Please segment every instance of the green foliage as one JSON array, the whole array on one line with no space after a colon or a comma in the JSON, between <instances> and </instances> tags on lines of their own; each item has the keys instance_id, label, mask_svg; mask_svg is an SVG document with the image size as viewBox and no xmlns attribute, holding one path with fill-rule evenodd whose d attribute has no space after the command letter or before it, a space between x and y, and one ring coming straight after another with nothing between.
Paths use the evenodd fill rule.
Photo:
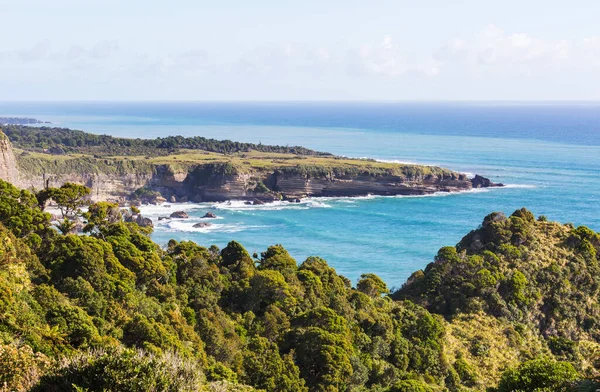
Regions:
<instances>
[{"instance_id":1,"label":"green foliage","mask_svg":"<svg viewBox=\"0 0 600 392\"><path fill-rule=\"evenodd\" d=\"M515 391L530 392L549 392L568 391L571 383L577 380L579 376L577 372L571 364L566 362L557 362L545 359L538 359L524 362L515 369L508 369L502 376L496 392L511 392Z\"/></svg>"},{"instance_id":2,"label":"green foliage","mask_svg":"<svg viewBox=\"0 0 600 392\"><path fill-rule=\"evenodd\" d=\"M49 188L44 191L45 193L44 197L48 197L48 196L56 202L64 218L75 216L75 214L80 214L80 208L90 203L87 198L91 191L87 186L67 182L59 188Z\"/></svg>"},{"instance_id":3,"label":"green foliage","mask_svg":"<svg viewBox=\"0 0 600 392\"><path fill-rule=\"evenodd\" d=\"M497 317L505 317L538 327L542 334L574 338L600 337L600 303L597 296L600 285L600 271L597 255L600 244L600 236L584 226L574 229L568 226L535 219L532 213L522 208L508 218L500 213L491 214L485 218L481 227L465 236L457 246L442 248L434 263L429 264L424 271L415 273L402 288L392 295L397 299L409 299L427 306L429 310L443 315L449 318L461 313L474 313L482 311ZM582 303L581 298L591 299Z\"/></svg>"},{"instance_id":4,"label":"green foliage","mask_svg":"<svg viewBox=\"0 0 600 392\"><path fill-rule=\"evenodd\" d=\"M87 220L87 224L84 228L85 232L99 231L100 232L105 231L108 227L110 225L121 221L122 215L118 203L104 202L97 202L89 206L87 212L82 215Z\"/></svg>"},{"instance_id":5,"label":"green foliage","mask_svg":"<svg viewBox=\"0 0 600 392\"><path fill-rule=\"evenodd\" d=\"M551 388L552 383L572 382L578 377L575 367L586 377L592 377L598 363L600 307L597 302L600 285L597 255L600 244L598 235L586 227L574 228L535 219L527 210L519 210L509 218L497 213L486 217L482 227L466 236L456 247L443 247L426 270L416 272L402 289L389 297L386 283L374 274L363 274L355 287L320 258L311 256L299 265L283 247L276 244L253 258L241 244L232 240L222 251L215 246L206 248L188 241L170 241L164 250L150 239L148 230L124 220L117 204L102 202L89 205L85 235L61 234L49 228L48 216L42 212L45 195L34 196L0 181L0 379L9 390L137 391L250 390L238 382L268 391L444 391L482 390L495 385L503 368L512 368L502 376L498 391ZM85 197L85 191L71 185L65 189L61 202L74 212ZM489 357L504 348L506 356L490 364Z\"/></svg>"},{"instance_id":6,"label":"green foliage","mask_svg":"<svg viewBox=\"0 0 600 392\"><path fill-rule=\"evenodd\" d=\"M387 286L383 280L374 274L363 274L360 279L357 285L357 289L362 292L373 297L377 297L389 293Z\"/></svg>"},{"instance_id":7,"label":"green foliage","mask_svg":"<svg viewBox=\"0 0 600 392\"><path fill-rule=\"evenodd\" d=\"M183 359L172 353L160 355L154 355L146 352L127 349L113 349L107 351L101 350L81 353L59 363L58 367L41 378L38 385L31 390L35 392L91 391L132 392L158 391L170 392L194 392L200 390L205 384L204 375L200 366L192 360Z\"/></svg>"},{"instance_id":8,"label":"green foliage","mask_svg":"<svg viewBox=\"0 0 600 392\"><path fill-rule=\"evenodd\" d=\"M262 181L258 181L254 189L254 192L257 193L267 193L271 191Z\"/></svg>"},{"instance_id":9,"label":"green foliage","mask_svg":"<svg viewBox=\"0 0 600 392\"><path fill-rule=\"evenodd\" d=\"M389 390L389 392L434 392L434 389L433 389L425 383L421 381L417 380L404 380L394 384Z\"/></svg>"},{"instance_id":10,"label":"green foliage","mask_svg":"<svg viewBox=\"0 0 600 392\"><path fill-rule=\"evenodd\" d=\"M264 152L287 153L301 155L329 155L331 154L317 152L303 147L273 146L268 145L236 142L225 140L220 141L197 136L193 137L173 136L154 139L135 139L121 138L105 135L98 135L65 128L41 127L33 127L18 125L5 125L3 130L15 147L40 151L45 151L49 149L59 147L69 153L87 153L108 155L163 155L175 149L195 149L228 154L236 152L246 152L252 150Z\"/></svg>"},{"instance_id":11,"label":"green foliage","mask_svg":"<svg viewBox=\"0 0 600 392\"><path fill-rule=\"evenodd\" d=\"M0 222L14 233L17 237L27 237L35 234L44 235L49 226L50 219L50 215L42 212L38 207L38 202L35 196L31 193L25 190L20 190L6 181L0 180Z\"/></svg>"}]
</instances>

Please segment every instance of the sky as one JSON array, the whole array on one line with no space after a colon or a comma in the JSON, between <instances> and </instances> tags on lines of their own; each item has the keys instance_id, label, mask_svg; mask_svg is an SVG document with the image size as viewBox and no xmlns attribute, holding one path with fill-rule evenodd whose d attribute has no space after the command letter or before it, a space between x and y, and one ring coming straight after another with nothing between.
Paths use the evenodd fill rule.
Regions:
<instances>
[{"instance_id":1,"label":"sky","mask_svg":"<svg viewBox=\"0 0 600 392\"><path fill-rule=\"evenodd\" d=\"M506 0L501 1L365 0L256 0L250 1L158 0L0 0L0 101L152 100L165 101L244 100L354 100L359 101L488 100L600 100L600 1Z\"/></svg>"}]
</instances>

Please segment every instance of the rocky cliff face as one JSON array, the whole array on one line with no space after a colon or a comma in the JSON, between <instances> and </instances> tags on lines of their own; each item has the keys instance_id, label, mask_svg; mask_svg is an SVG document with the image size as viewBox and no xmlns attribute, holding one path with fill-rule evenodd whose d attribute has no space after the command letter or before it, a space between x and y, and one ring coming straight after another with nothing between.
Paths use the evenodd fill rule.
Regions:
<instances>
[{"instance_id":1,"label":"rocky cliff face","mask_svg":"<svg viewBox=\"0 0 600 392\"><path fill-rule=\"evenodd\" d=\"M136 189L145 188L159 193L167 200L211 201L242 200L254 200L267 201L283 198L293 199L311 196L419 195L468 190L474 187L486 187L498 185L479 175L472 180L461 174L437 168L425 169L421 167L409 168L396 176L385 171L371 172L364 170L345 171L338 168L316 167L310 172L291 167L270 170L257 168L239 172L229 163L179 164L175 167L167 164L153 164L140 160L125 160L119 161L88 157L67 158L63 157L37 157L25 154L16 159L7 137L3 133L0 137L0 177L26 189L41 189L47 186L58 187L68 181L83 184L92 189L91 197L94 201L103 200L124 202Z\"/></svg>"},{"instance_id":2,"label":"rocky cliff face","mask_svg":"<svg viewBox=\"0 0 600 392\"><path fill-rule=\"evenodd\" d=\"M419 176L412 178L390 175L375 176L366 174L336 176L331 173L327 175L311 176L285 173L278 170L247 173L224 172L218 165L200 165L186 169L174 170L167 165L157 165L148 170L135 173L119 170L109 173L94 172L82 170L78 172L55 173L50 166L41 174L32 174L22 170L16 182L14 158L10 153L5 153L2 167L4 178L10 178L21 187L42 189L45 185L59 186L66 182L74 182L83 184L91 188L93 200L125 201L136 189L145 187L158 192L168 200L186 200L198 202L209 201L244 200L253 200L270 201L280 197L289 198L300 198L310 196L363 196L371 194L376 195L423 195L438 192L452 192L468 190L474 187L487 187L496 185L488 180L484 181L479 176L472 180L461 174ZM257 191L257 184L262 182L270 191L265 192Z\"/></svg>"},{"instance_id":3,"label":"rocky cliff face","mask_svg":"<svg viewBox=\"0 0 600 392\"><path fill-rule=\"evenodd\" d=\"M14 183L16 183L18 179L17 163L13 151L12 146L7 136L0 130L0 179L2 179Z\"/></svg>"},{"instance_id":4,"label":"rocky cliff face","mask_svg":"<svg viewBox=\"0 0 600 392\"><path fill-rule=\"evenodd\" d=\"M392 175L374 176L365 174L338 176L332 174L315 177L311 177L298 174L286 174L280 171L245 174L220 173L212 167L201 166L187 173L173 173L164 168L157 170L150 183L150 188L159 192L166 198L174 196L178 199L185 199L199 202L203 201L250 200L258 199L266 202L280 196L287 198L300 198L310 196L365 196L370 194L377 195L423 195L438 192L452 192L468 190L473 187L472 180L461 174L419 176L414 178L407 178ZM256 192L257 181L264 183L272 192ZM477 186L494 186L493 182L483 185L478 182Z\"/></svg>"}]
</instances>

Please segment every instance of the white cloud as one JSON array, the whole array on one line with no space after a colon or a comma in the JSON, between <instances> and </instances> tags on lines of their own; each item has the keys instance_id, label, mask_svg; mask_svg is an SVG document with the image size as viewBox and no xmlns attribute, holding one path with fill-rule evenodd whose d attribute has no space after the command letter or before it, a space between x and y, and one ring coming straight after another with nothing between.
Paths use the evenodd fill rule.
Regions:
<instances>
[{"instance_id":1,"label":"white cloud","mask_svg":"<svg viewBox=\"0 0 600 392\"><path fill-rule=\"evenodd\" d=\"M362 69L365 73L395 78L407 74L421 74L429 76L436 76L439 72L439 67L436 59L432 56L422 59L403 50L399 45L395 44L391 36L386 34L379 45L364 45L360 48L349 58L354 61L358 61L360 64L352 66L355 69Z\"/></svg>"},{"instance_id":2,"label":"white cloud","mask_svg":"<svg viewBox=\"0 0 600 392\"><path fill-rule=\"evenodd\" d=\"M442 62L458 62L488 66L506 67L523 65L536 67L559 66L570 66L579 67L586 61L592 60L596 62L600 60L600 39L596 37L586 38L578 40L554 40L537 37L522 32L508 33L494 25L488 25L477 34L469 40L455 39L440 48L434 57Z\"/></svg>"},{"instance_id":3,"label":"white cloud","mask_svg":"<svg viewBox=\"0 0 600 392\"><path fill-rule=\"evenodd\" d=\"M16 51L15 53L15 57L24 62L33 62L43 60L47 58L49 54L50 44L50 40L45 40L37 43L32 47L24 50Z\"/></svg>"},{"instance_id":4,"label":"white cloud","mask_svg":"<svg viewBox=\"0 0 600 392\"><path fill-rule=\"evenodd\" d=\"M321 91L331 91L331 99L362 99L366 96L372 99L411 99L416 95L438 99L493 97L561 98L564 91L572 91L575 97L600 97L593 85L600 63L600 35L577 39L550 39L519 31L507 31L495 25L488 25L472 36L438 40L440 46L416 47L417 38L385 34L377 40L360 45L316 42L275 42L253 46L223 46L208 52L199 45L183 51L142 53L131 47L124 47L115 41L103 41L57 48L46 39L23 49L0 49L0 81L23 84L50 79L62 81L74 91L86 91L86 83L112 81L116 92L125 89L120 86L139 85L158 95L168 91L176 98L179 90L183 98L195 97L196 91L228 91L227 99L242 93L240 86L269 86L269 95L293 98L296 91L309 97L322 98ZM243 92L249 96L257 89L245 87Z\"/></svg>"}]
</instances>

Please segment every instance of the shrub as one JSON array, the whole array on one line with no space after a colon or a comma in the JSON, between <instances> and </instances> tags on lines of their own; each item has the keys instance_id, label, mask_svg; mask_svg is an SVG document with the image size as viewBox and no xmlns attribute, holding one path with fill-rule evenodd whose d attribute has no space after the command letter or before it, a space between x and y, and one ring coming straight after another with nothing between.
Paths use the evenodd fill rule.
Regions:
<instances>
[{"instance_id":1,"label":"shrub","mask_svg":"<svg viewBox=\"0 0 600 392\"><path fill-rule=\"evenodd\" d=\"M547 359L534 359L522 363L516 368L510 369L503 373L497 389L498 392L512 392L516 391L523 392L555 392L568 390L569 383L578 379L578 374L574 367L569 363L565 362L557 362Z\"/></svg>"},{"instance_id":2,"label":"shrub","mask_svg":"<svg viewBox=\"0 0 600 392\"><path fill-rule=\"evenodd\" d=\"M72 357L63 359L57 367L47 375L41 378L39 383L32 392L54 392L87 390L88 391L141 392L150 391L161 392L198 391L205 383L204 374L196 362L184 359L172 353L157 356L140 350L123 349L104 350L83 352Z\"/></svg>"}]
</instances>

